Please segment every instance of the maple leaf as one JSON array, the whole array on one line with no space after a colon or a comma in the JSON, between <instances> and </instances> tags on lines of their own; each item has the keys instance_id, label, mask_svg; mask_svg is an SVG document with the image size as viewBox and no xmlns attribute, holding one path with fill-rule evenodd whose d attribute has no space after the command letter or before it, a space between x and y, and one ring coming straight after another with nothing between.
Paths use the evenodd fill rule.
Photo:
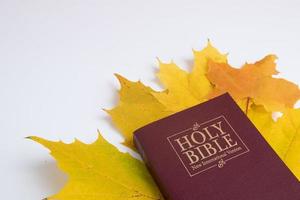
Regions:
<instances>
[{"instance_id":1,"label":"maple leaf","mask_svg":"<svg viewBox=\"0 0 300 200\"><path fill-rule=\"evenodd\" d=\"M157 200L162 199L161 195L158 189L143 163L127 153L123 153L107 142L99 135L98 139L93 144L85 144L77 140L70 144L66 144L62 142L53 142L37 137L28 137L31 139L41 144L50 150L52 155L57 161L58 167L68 175L69 180L62 190L58 193L46 199L51 200L97 200L101 199L110 200Z\"/></svg>"},{"instance_id":2,"label":"maple leaf","mask_svg":"<svg viewBox=\"0 0 300 200\"><path fill-rule=\"evenodd\" d=\"M160 81L162 82L166 89L164 92L156 93L158 92L153 93L157 100L165 106L167 110L172 112L176 112L195 105L207 100L207 95L213 90L213 86L207 78L206 74L208 67L208 61L212 60L216 62L225 63L227 62L227 54L222 54L208 42L207 46L203 50L199 51L194 50L194 65L191 73L187 72L179 68L173 61L169 63L164 63L159 60L159 71L157 75Z\"/></svg>"},{"instance_id":3,"label":"maple leaf","mask_svg":"<svg viewBox=\"0 0 300 200\"><path fill-rule=\"evenodd\" d=\"M141 83L140 81L134 82L128 80L120 75L115 74L119 81L122 88L119 91L119 97L120 97L118 105L112 109L104 109L111 117L113 122L118 128L125 138L125 143L127 146L134 147L133 143L132 138L133 131L149 123L159 119L170 114L165 108L153 95L155 91Z\"/></svg>"},{"instance_id":4,"label":"maple leaf","mask_svg":"<svg viewBox=\"0 0 300 200\"><path fill-rule=\"evenodd\" d=\"M256 127L259 131L260 133L264 134L268 134L275 123L275 122L272 116L272 112L268 112L264 107L259 105L251 104L247 111L247 115L248 117Z\"/></svg>"},{"instance_id":5,"label":"maple leaf","mask_svg":"<svg viewBox=\"0 0 300 200\"><path fill-rule=\"evenodd\" d=\"M212 91L213 87L212 83L210 81L207 77L206 75L208 68L208 63L209 61L213 61L219 63L227 63L227 54L223 54L218 51L212 44L209 40L207 45L203 50L199 51L193 50L194 56L194 65L192 71L189 75L189 88L197 99L203 101L203 99L207 99L207 95Z\"/></svg>"},{"instance_id":6,"label":"maple leaf","mask_svg":"<svg viewBox=\"0 0 300 200\"><path fill-rule=\"evenodd\" d=\"M275 61L277 57L274 55L270 55L253 64L246 64L239 69L233 68L228 64L224 63L217 63L213 61L209 61L209 66L207 74L208 79L215 85L214 91L210 94L210 98L220 95L221 93L228 92L233 96L235 100L241 100L247 98L252 98L255 104L264 106L269 111L284 111L285 108L292 108L296 102L300 97L300 91L297 85L280 78L274 78L271 76L277 74Z\"/></svg>"},{"instance_id":7,"label":"maple leaf","mask_svg":"<svg viewBox=\"0 0 300 200\"><path fill-rule=\"evenodd\" d=\"M278 119L278 121L270 127L271 131L263 131L263 135L268 142L273 148L285 163L297 177L300 181L300 109L289 109L284 112L282 117Z\"/></svg>"},{"instance_id":8,"label":"maple leaf","mask_svg":"<svg viewBox=\"0 0 300 200\"><path fill-rule=\"evenodd\" d=\"M160 60L159 64L160 70L157 75L163 84L167 89L163 92L158 92L152 93L155 98L162 104L166 107L167 110L171 112L175 112L194 105L198 104L199 102L193 94L189 89L189 74L185 71L181 69L173 62L169 63L162 63Z\"/></svg>"}]
</instances>

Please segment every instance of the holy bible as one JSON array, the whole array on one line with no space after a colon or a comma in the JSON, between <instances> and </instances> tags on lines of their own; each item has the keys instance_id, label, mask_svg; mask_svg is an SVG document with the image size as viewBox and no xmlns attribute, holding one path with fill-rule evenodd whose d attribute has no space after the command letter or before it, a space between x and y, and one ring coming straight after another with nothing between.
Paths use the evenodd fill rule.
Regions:
<instances>
[{"instance_id":1,"label":"holy bible","mask_svg":"<svg viewBox=\"0 0 300 200\"><path fill-rule=\"evenodd\" d=\"M134 142L137 148L165 198L168 200L300 200L300 183L297 179L273 150L245 114L228 94L224 94L211 100L179 112L149 124L135 131L134 136Z\"/></svg>"}]
</instances>

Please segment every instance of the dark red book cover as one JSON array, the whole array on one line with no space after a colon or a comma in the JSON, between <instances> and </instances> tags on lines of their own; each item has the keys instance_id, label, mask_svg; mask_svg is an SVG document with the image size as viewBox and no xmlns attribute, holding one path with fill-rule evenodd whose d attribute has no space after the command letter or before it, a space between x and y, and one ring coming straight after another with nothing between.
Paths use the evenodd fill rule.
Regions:
<instances>
[{"instance_id":1,"label":"dark red book cover","mask_svg":"<svg viewBox=\"0 0 300 200\"><path fill-rule=\"evenodd\" d=\"M200 104L149 124L135 131L134 136L134 141L137 148L158 185L165 198L169 200L300 200L300 184L298 180L277 155L261 135L252 123L228 94L224 94L207 102Z\"/></svg>"}]
</instances>

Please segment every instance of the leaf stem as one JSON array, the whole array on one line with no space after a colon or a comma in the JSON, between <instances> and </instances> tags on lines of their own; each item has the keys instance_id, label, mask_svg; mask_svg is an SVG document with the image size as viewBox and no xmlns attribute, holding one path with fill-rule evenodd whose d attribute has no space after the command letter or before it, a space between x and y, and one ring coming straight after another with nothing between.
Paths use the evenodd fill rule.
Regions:
<instances>
[{"instance_id":1,"label":"leaf stem","mask_svg":"<svg viewBox=\"0 0 300 200\"><path fill-rule=\"evenodd\" d=\"M247 97L246 105L246 109L245 112L247 116L248 113L249 105L250 101L250 97Z\"/></svg>"}]
</instances>

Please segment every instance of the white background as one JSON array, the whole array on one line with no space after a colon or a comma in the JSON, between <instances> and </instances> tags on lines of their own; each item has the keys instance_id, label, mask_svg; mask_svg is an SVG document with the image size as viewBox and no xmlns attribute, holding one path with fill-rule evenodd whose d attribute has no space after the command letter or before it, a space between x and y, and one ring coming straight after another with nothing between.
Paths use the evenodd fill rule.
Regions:
<instances>
[{"instance_id":1,"label":"white background","mask_svg":"<svg viewBox=\"0 0 300 200\"><path fill-rule=\"evenodd\" d=\"M235 66L239 66L246 61L252 62L269 53L276 53L279 58L278 63L281 76L299 84L300 50L300 3L296 1L276 1L260 0L244 1L238 0L216 1L212 0L206 1L167 1L157 0L141 1L112 0L106 1L46 0L0 0L0 162L0 183L1 199L26 200L41 199L58 191L65 184L66 176L56 168L55 163L44 147L23 138L29 135L36 135L49 139L70 142L75 137L85 142L92 142L97 136L96 130L100 129L110 141L115 143L122 140L101 108L110 108L117 103L117 90L119 86L113 74L117 72L133 80L139 79L157 89L161 88L154 75L157 70L156 56L165 61L172 59L185 69L189 69L192 62L192 48L199 49L205 45L208 38L223 52L228 52L230 62Z\"/></svg>"}]
</instances>

